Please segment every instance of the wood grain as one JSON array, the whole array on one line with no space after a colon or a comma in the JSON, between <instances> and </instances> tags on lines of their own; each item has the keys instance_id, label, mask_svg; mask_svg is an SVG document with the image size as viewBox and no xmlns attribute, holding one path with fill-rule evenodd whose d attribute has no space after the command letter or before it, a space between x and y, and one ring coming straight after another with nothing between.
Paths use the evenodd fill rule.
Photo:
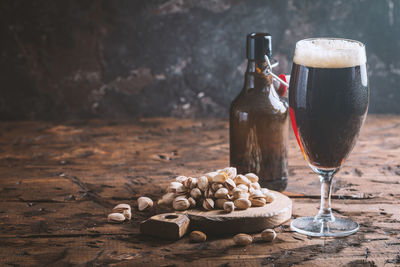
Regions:
<instances>
[{"instance_id":1,"label":"wood grain","mask_svg":"<svg viewBox=\"0 0 400 267\"><path fill-rule=\"evenodd\" d=\"M189 210L186 212L191 220L190 225L193 230L200 230L208 234L221 235L243 233L255 233L260 232L265 229L277 227L291 218L292 212L292 201L284 195L278 192L270 190L275 194L276 198L272 203L269 203L262 207L253 207L246 210L236 210L231 213L226 213L222 210L213 210L209 211L199 210Z\"/></svg>"},{"instance_id":2,"label":"wood grain","mask_svg":"<svg viewBox=\"0 0 400 267\"><path fill-rule=\"evenodd\" d=\"M145 194L155 200L163 194L163 189L175 176L182 174L194 176L227 166L229 158L228 131L228 121L211 119L197 120L181 120L170 118L143 119L129 122L99 121L75 121L59 123L37 122L0 122L0 266L124 265L135 266L294 266L398 266L400 262L400 116L375 116L368 117L356 146L342 169L335 177L333 188L333 207L336 216L350 216L360 224L360 231L354 235L338 239L324 239L310 238L291 232L287 223L274 229L279 233L274 243L259 243L259 234L255 235L256 243L244 248L236 247L230 237L209 237L207 242L200 244L192 244L185 238L175 242L159 240L139 234L139 223L155 214L167 211L159 207L142 213L136 210L136 199ZM319 180L307 166L299 151L295 140L291 136L289 151L289 183L286 194L291 196L293 203L293 217L316 214L319 202ZM129 203L133 209L133 220L119 225L107 223L106 217L116 203Z\"/></svg>"}]
</instances>

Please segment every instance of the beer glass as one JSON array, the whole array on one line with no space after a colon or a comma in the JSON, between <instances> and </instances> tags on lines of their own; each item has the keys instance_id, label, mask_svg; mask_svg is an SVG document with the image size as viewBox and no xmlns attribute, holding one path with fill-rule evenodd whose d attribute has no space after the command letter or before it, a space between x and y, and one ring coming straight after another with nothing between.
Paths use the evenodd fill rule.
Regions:
<instances>
[{"instance_id":1,"label":"beer glass","mask_svg":"<svg viewBox=\"0 0 400 267\"><path fill-rule=\"evenodd\" d=\"M324 38L315 38L298 41L296 45L289 87L289 111L294 132L302 153L312 170L319 175L321 186L321 200L319 212L315 217L301 217L292 221L291 229L303 234L313 236L329 236L333 237L346 236L357 232L359 225L348 218L335 218L331 211L331 185L333 177L339 170L354 146L367 113L369 100L369 92L366 62L365 46L360 42L346 39Z\"/></svg>"}]
</instances>

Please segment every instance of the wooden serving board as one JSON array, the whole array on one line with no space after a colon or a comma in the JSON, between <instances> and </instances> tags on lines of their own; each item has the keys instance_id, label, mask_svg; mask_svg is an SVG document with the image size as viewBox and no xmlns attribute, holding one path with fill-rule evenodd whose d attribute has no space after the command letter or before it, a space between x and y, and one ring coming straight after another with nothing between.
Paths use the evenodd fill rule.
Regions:
<instances>
[{"instance_id":1,"label":"wooden serving board","mask_svg":"<svg viewBox=\"0 0 400 267\"><path fill-rule=\"evenodd\" d=\"M253 207L246 210L236 210L231 213L226 213L222 210L213 210L209 211L195 210L189 210L185 213L190 217L190 226L192 230L199 230L208 234L219 235L242 233L252 233L259 232L265 229L275 227L285 222L291 218L292 212L292 201L287 196L275 191L271 191L276 195L276 199L271 203L269 203L262 207Z\"/></svg>"}]
</instances>

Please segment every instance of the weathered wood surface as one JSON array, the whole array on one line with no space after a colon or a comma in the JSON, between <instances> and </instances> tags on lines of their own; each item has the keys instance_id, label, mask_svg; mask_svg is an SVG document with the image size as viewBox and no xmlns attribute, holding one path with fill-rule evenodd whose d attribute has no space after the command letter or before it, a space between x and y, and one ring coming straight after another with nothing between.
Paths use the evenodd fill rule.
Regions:
<instances>
[{"instance_id":1,"label":"weathered wood surface","mask_svg":"<svg viewBox=\"0 0 400 267\"><path fill-rule=\"evenodd\" d=\"M210 211L195 209L191 209L184 212L188 214L191 221L191 229L203 231L207 234L219 235L245 233L258 233L268 228L273 228L279 226L289 220L292 214L292 200L280 192L272 191L271 192L276 196L275 200L261 207L252 207L246 210L240 210L236 209L235 212L229 213L224 212L224 210L215 209Z\"/></svg>"},{"instance_id":2,"label":"weathered wood surface","mask_svg":"<svg viewBox=\"0 0 400 267\"><path fill-rule=\"evenodd\" d=\"M159 212L166 212L157 208L148 212L134 211L132 221L119 225L107 223L106 216L115 204L124 202L135 206L137 197L144 195L157 199L162 193L164 186L178 174L195 175L228 165L228 123L222 120L179 120L170 118L148 119L132 122L85 121L61 123L29 122L0 122L0 265L21 266L105 265L156 266L288 266L394 266L400 263L400 116L369 116L354 151L335 179L333 205L335 214L349 216L361 224L359 232L346 238L330 239L310 238L291 232L287 224L277 228L278 238L273 244L257 242L245 248L234 246L230 237L218 238L210 237L205 244L190 244L186 237L176 242L164 241L139 235L139 222ZM306 165L293 138L290 139L290 174L288 191L293 200L293 216L314 215L318 206L319 188L318 179Z\"/></svg>"}]
</instances>

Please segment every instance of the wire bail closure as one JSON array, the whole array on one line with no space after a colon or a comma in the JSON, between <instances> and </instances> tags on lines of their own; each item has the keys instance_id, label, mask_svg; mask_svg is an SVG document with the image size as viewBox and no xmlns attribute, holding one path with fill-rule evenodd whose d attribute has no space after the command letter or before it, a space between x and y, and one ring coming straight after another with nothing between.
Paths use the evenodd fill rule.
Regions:
<instances>
[{"instance_id":1,"label":"wire bail closure","mask_svg":"<svg viewBox=\"0 0 400 267\"><path fill-rule=\"evenodd\" d=\"M268 56L265 56L265 58L268 64L267 73L268 74L269 74L277 81L281 84L287 87L290 85L285 81L283 80L278 76L272 72L272 68L276 66L277 66L277 64L271 65L270 58L269 60Z\"/></svg>"}]
</instances>

